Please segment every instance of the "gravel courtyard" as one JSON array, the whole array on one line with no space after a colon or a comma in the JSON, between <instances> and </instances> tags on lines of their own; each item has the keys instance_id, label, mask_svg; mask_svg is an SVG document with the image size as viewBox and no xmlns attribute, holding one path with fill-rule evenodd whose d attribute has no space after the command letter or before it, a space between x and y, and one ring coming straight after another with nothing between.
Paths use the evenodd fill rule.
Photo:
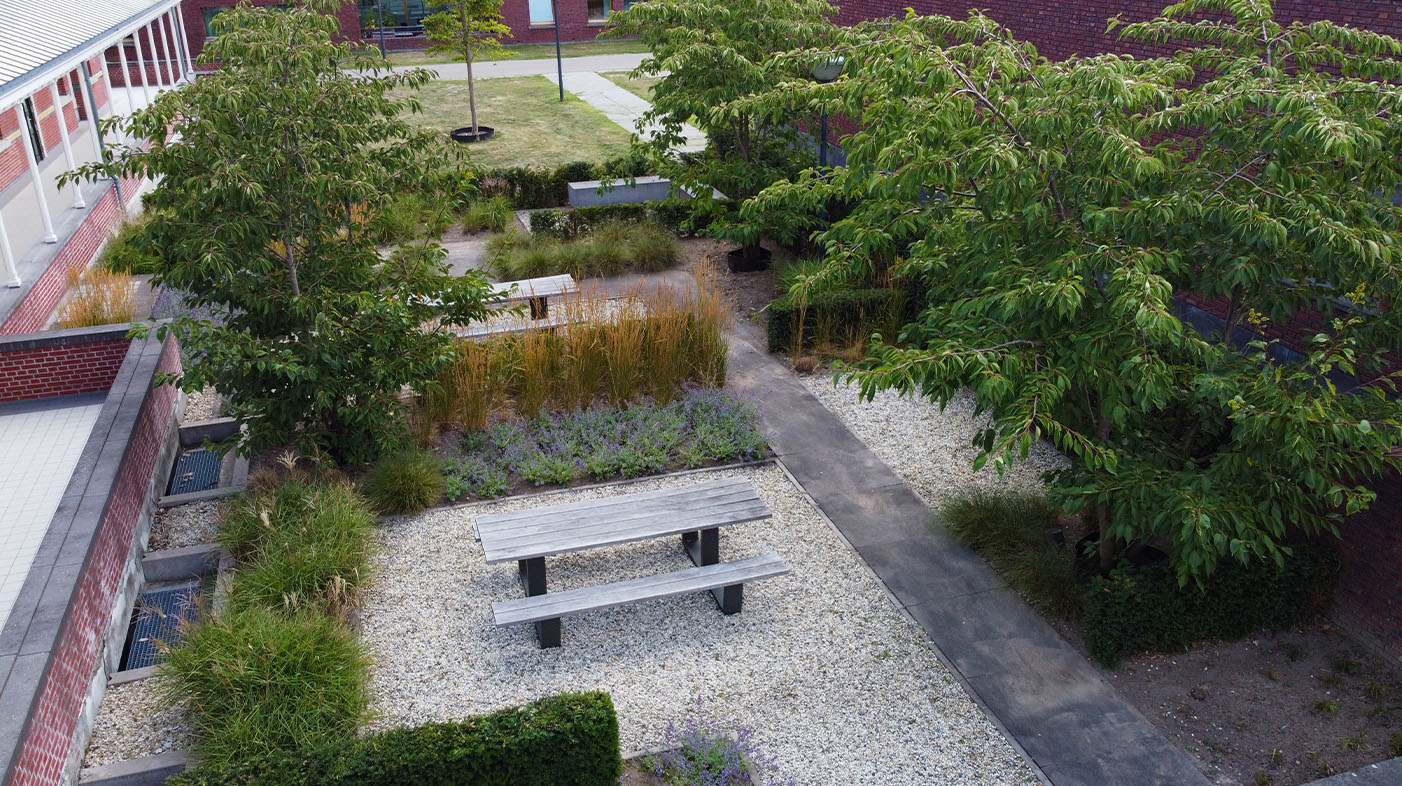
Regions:
<instances>
[{"instance_id":1,"label":"gravel courtyard","mask_svg":"<svg viewBox=\"0 0 1402 786\"><path fill-rule=\"evenodd\" d=\"M624 751L658 747L667 722L702 698L709 714L751 726L801 784L982 784L1001 786L1037 782L1019 756L978 710L925 643L919 627L901 615L879 583L779 466L766 465L438 510L390 521L380 529L374 579L364 599L360 630L374 657L371 689L376 728L407 726L487 712L562 691L608 690L617 706ZM473 532L475 515L681 485L735 475L748 478L774 515L771 520L726 528L721 537L722 560L778 550L793 572L746 587L744 612L727 618L719 613L709 595L691 595L565 618L561 649L538 650L529 626L498 628L492 623L491 602L521 596L515 564L487 566ZM547 561L550 592L674 570L689 565L675 537L551 558Z\"/></svg>"},{"instance_id":2,"label":"gravel courtyard","mask_svg":"<svg viewBox=\"0 0 1402 786\"><path fill-rule=\"evenodd\" d=\"M929 399L908 397L891 390L879 392L872 401L860 401L858 387L839 381L835 387L830 372L799 376L801 383L930 505L935 505L951 493L977 488L989 490L1040 491L1043 487L1041 473L1069 465L1066 458L1044 441L1033 446L1026 461L1013 465L1001 477L991 463L976 473L972 466L980 451L970 443L981 426L974 418L974 397L968 390L962 391L943 411Z\"/></svg>"}]
</instances>

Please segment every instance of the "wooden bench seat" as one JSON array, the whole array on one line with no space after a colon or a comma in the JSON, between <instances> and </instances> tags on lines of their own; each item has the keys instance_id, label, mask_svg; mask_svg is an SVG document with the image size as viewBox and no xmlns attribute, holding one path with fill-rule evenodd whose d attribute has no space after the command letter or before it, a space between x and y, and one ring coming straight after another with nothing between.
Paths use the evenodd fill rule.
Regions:
<instances>
[{"instance_id":1,"label":"wooden bench seat","mask_svg":"<svg viewBox=\"0 0 1402 786\"><path fill-rule=\"evenodd\" d=\"M732 478L679 487L477 517L476 526L489 564L529 559L665 536L708 530L768 518L770 512L747 479Z\"/></svg>"},{"instance_id":2,"label":"wooden bench seat","mask_svg":"<svg viewBox=\"0 0 1402 786\"><path fill-rule=\"evenodd\" d=\"M595 586L495 602L493 608L496 625L501 626L543 621L650 600L710 590L724 614L739 613L743 602L743 583L784 575L789 572L788 566L777 553L768 553L750 558L689 568L668 573Z\"/></svg>"},{"instance_id":3,"label":"wooden bench seat","mask_svg":"<svg viewBox=\"0 0 1402 786\"><path fill-rule=\"evenodd\" d=\"M523 302L529 302L532 319L541 319L548 315L548 299L578 292L580 287L570 274L562 274L493 284L488 299L488 304L507 304Z\"/></svg>"}]
</instances>

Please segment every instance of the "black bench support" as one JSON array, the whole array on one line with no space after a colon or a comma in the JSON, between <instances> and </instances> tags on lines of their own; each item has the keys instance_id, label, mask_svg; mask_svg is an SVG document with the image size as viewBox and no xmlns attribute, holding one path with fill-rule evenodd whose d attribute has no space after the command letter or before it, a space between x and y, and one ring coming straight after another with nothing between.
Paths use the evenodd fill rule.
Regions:
<instances>
[{"instance_id":1,"label":"black bench support","mask_svg":"<svg viewBox=\"0 0 1402 786\"><path fill-rule=\"evenodd\" d=\"M543 319L548 317L548 305L546 296L529 298L530 315L533 320Z\"/></svg>"},{"instance_id":2,"label":"black bench support","mask_svg":"<svg viewBox=\"0 0 1402 786\"><path fill-rule=\"evenodd\" d=\"M546 594L546 577L544 556L518 561L518 568L523 586L528 597ZM541 648L559 647L561 643L561 619L557 618L541 620L534 623L538 643Z\"/></svg>"},{"instance_id":3,"label":"black bench support","mask_svg":"<svg viewBox=\"0 0 1402 786\"><path fill-rule=\"evenodd\" d=\"M683 546L694 565L699 566L711 565L719 563L719 530L715 527L698 532L682 533L682 540Z\"/></svg>"}]
</instances>

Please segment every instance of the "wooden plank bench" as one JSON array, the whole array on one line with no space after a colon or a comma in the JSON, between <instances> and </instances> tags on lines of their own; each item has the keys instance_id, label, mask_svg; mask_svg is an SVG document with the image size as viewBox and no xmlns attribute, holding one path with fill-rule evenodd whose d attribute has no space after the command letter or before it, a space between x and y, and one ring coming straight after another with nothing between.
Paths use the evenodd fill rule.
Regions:
<instances>
[{"instance_id":1,"label":"wooden plank bench","mask_svg":"<svg viewBox=\"0 0 1402 786\"><path fill-rule=\"evenodd\" d=\"M488 299L489 304L505 304L529 302L531 319L544 319L548 314L548 298L561 296L578 292L580 287L570 274L563 274L493 284Z\"/></svg>"},{"instance_id":2,"label":"wooden plank bench","mask_svg":"<svg viewBox=\"0 0 1402 786\"><path fill-rule=\"evenodd\" d=\"M771 552L746 559L694 567L658 575L559 592L495 602L493 608L496 625L501 626L543 621L650 600L703 591L722 592L717 598L724 613L731 614L741 611L744 583L784 575L789 572L788 566L777 553Z\"/></svg>"},{"instance_id":3,"label":"wooden plank bench","mask_svg":"<svg viewBox=\"0 0 1402 786\"><path fill-rule=\"evenodd\" d=\"M478 517L476 524L488 564L516 561L528 600L546 594L545 557L678 534L684 548L696 568L712 568L719 563L719 528L768 518L771 514L748 481L737 477L680 487ZM678 585L710 590L723 613L735 613L741 609L743 581L724 580L714 571L669 577L671 573L651 580L637 580L583 590L572 590L570 614L694 590L674 590ZM559 646L560 615L516 619L520 611L496 617L498 626L533 621L541 647ZM755 565L748 565L735 575L747 576L746 570L758 571L749 581L770 576ZM549 606L538 602L524 606L533 613Z\"/></svg>"}]
</instances>

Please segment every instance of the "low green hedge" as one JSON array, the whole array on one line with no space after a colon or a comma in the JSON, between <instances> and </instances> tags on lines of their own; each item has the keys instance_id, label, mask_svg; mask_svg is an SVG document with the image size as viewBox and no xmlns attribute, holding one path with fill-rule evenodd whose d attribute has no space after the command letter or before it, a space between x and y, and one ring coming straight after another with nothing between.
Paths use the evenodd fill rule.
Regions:
<instances>
[{"instance_id":1,"label":"low green hedge","mask_svg":"<svg viewBox=\"0 0 1402 786\"><path fill-rule=\"evenodd\" d=\"M568 204L568 183L601 179L606 177L617 178L635 177L647 174L645 160L634 156L625 156L597 164L580 161L567 163L555 168L541 167L513 167L492 169L485 172L482 181L482 196L505 196L516 209L534 209L558 207Z\"/></svg>"},{"instance_id":2,"label":"low green hedge","mask_svg":"<svg viewBox=\"0 0 1402 786\"><path fill-rule=\"evenodd\" d=\"M273 755L228 766L201 765L167 780L169 786L486 786L616 786L621 772L617 719L610 697L603 692L556 695L524 706L464 720L388 731L286 754Z\"/></svg>"},{"instance_id":3,"label":"low green hedge","mask_svg":"<svg viewBox=\"0 0 1402 786\"><path fill-rule=\"evenodd\" d=\"M690 220L694 225L699 217L693 217L692 201L684 199L670 199L653 202L584 207L580 208L539 210L531 214L531 231L533 235L569 240L584 236L606 223L621 221L637 223L649 222L658 224L679 236L694 234L705 226L687 226Z\"/></svg>"},{"instance_id":4,"label":"low green hedge","mask_svg":"<svg viewBox=\"0 0 1402 786\"><path fill-rule=\"evenodd\" d=\"M908 300L903 290L890 288L840 290L809 294L804 308L788 294L777 299L767 307L767 339L769 352L792 351L802 313L804 346L810 346L818 338L828 338L858 330L889 330L897 328L912 316L908 312Z\"/></svg>"},{"instance_id":5,"label":"low green hedge","mask_svg":"<svg viewBox=\"0 0 1402 786\"><path fill-rule=\"evenodd\" d=\"M1113 666L1125 655L1137 652L1181 650L1195 641L1239 638L1262 629L1279 629L1324 610L1339 572L1338 552L1326 546L1307 544L1294 546L1294 554L1279 568L1272 562L1258 562L1245 566L1232 562L1221 563L1201 590L1195 585L1179 588L1175 572L1165 563L1117 568L1107 577L1093 577L1087 596L1083 620L1086 645L1093 656L1104 664Z\"/></svg>"}]
</instances>

